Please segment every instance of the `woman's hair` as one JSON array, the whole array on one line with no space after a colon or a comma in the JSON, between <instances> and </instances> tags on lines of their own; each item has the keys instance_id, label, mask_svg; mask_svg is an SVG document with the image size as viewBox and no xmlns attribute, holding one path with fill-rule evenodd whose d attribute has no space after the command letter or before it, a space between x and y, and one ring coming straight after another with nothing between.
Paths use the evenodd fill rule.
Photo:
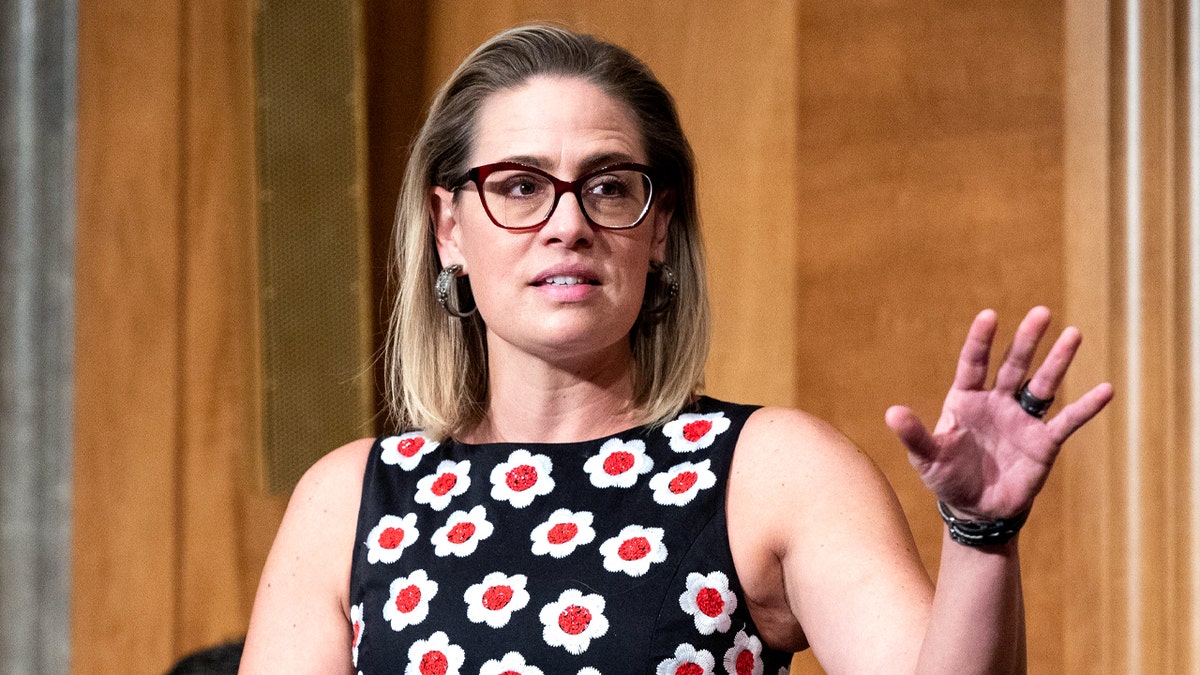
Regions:
<instances>
[{"instance_id":1,"label":"woman's hair","mask_svg":"<svg viewBox=\"0 0 1200 675\"><path fill-rule=\"evenodd\" d=\"M634 360L633 403L642 423L663 423L696 397L702 384L709 343L709 318L704 259L696 205L694 160L670 95L645 64L619 46L557 27L530 25L497 34L470 54L437 93L422 129L413 142L397 210L394 242L397 295L392 311L385 350L387 371L386 394L393 422L401 428L419 428L437 438L465 434L481 421L488 395L488 365L483 322L477 313L466 319L450 317L436 302L433 286L440 269L429 195L433 186L449 188L468 170L481 106L491 94L520 86L538 75L577 77L594 85L627 107L636 121L648 162L666 191L659 193L673 210L666 241L666 262L675 272L679 292L665 313L650 317L644 309L629 333ZM661 282L652 274L647 281L648 297Z\"/></svg>"}]
</instances>

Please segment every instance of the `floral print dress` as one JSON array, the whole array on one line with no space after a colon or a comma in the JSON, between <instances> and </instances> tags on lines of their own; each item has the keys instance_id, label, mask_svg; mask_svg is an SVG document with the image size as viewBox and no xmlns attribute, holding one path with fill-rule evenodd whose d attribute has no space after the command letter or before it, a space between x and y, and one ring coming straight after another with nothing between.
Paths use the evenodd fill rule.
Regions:
<instances>
[{"instance_id":1,"label":"floral print dress","mask_svg":"<svg viewBox=\"0 0 1200 675\"><path fill-rule=\"evenodd\" d=\"M350 585L353 642L348 655L359 673L402 673L406 675L583 675L639 673L658 675L777 675L785 671L790 655L764 646L751 619L732 563L724 509L725 491L734 447L744 422L754 408L704 398L662 427L640 427L593 441L559 444L438 442L415 431L379 439L371 451L365 472Z\"/></svg>"}]
</instances>

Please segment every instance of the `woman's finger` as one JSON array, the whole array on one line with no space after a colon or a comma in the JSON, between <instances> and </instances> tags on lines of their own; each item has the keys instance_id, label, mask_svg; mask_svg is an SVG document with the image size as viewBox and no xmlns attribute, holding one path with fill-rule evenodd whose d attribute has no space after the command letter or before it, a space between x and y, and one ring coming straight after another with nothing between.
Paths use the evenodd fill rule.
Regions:
<instances>
[{"instance_id":1,"label":"woman's finger","mask_svg":"<svg viewBox=\"0 0 1200 675\"><path fill-rule=\"evenodd\" d=\"M996 313L990 309L985 309L974 318L959 356L954 383L955 388L963 390L980 390L985 386L989 364L990 352L998 323Z\"/></svg>"},{"instance_id":2,"label":"woman's finger","mask_svg":"<svg viewBox=\"0 0 1200 675\"><path fill-rule=\"evenodd\" d=\"M1061 445L1078 429L1100 412L1113 398L1113 386L1108 383L1103 383L1095 387L1075 401L1065 407L1053 418L1047 424L1047 428L1052 438L1056 444Z\"/></svg>"},{"instance_id":3,"label":"woman's finger","mask_svg":"<svg viewBox=\"0 0 1200 675\"><path fill-rule=\"evenodd\" d=\"M1002 393L1015 393L1025 378L1030 366L1038 344L1048 327L1050 319L1050 312L1046 307L1038 306L1029 311L1019 325L1015 334L1012 345L996 374L995 389Z\"/></svg>"},{"instance_id":4,"label":"woman's finger","mask_svg":"<svg viewBox=\"0 0 1200 675\"><path fill-rule=\"evenodd\" d=\"M1061 333L1044 360L1030 380L1028 387L1030 393L1034 396L1041 399L1050 399L1054 397L1081 343L1082 339L1080 332L1075 327L1068 327Z\"/></svg>"},{"instance_id":5,"label":"woman's finger","mask_svg":"<svg viewBox=\"0 0 1200 675\"><path fill-rule=\"evenodd\" d=\"M928 431L911 409L904 406L892 406L885 412L885 422L896 434L909 451L910 461L917 470L923 475L928 465L938 456L938 448L934 440Z\"/></svg>"}]
</instances>

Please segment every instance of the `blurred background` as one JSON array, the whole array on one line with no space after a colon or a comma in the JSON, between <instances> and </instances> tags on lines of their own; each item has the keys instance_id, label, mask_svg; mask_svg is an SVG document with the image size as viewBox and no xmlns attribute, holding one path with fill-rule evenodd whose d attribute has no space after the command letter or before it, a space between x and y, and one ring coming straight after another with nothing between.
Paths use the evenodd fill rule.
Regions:
<instances>
[{"instance_id":1,"label":"blurred background","mask_svg":"<svg viewBox=\"0 0 1200 675\"><path fill-rule=\"evenodd\" d=\"M474 46L498 30L531 20L553 21L618 42L645 59L674 94L700 166L700 197L716 320L707 391L721 398L805 408L844 430L881 466L899 495L929 570L935 575L942 523L882 418L888 404L907 403L933 423L969 321L982 307L996 308L1005 340L1030 305L1049 305L1057 327L1081 326L1086 343L1062 397L1111 379L1119 398L1068 445L1022 537L1031 673L1184 672L1200 668L1200 444L1193 430L1200 407L1200 67L1198 2L882 0L611 1L461 0L260 0L8 0L0 14L0 256L0 667L4 672L159 673L185 653L244 634L259 574L297 470L335 445L382 430L375 358L386 309L388 234L408 143L436 87ZM312 348L333 357L304 381L288 359L314 362ZM793 672L819 672L810 655L801 655Z\"/></svg>"}]
</instances>

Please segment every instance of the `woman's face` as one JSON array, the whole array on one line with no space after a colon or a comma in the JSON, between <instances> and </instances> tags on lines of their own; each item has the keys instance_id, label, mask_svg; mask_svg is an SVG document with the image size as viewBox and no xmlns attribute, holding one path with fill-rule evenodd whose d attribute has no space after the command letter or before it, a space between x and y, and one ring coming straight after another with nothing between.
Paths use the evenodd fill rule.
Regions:
<instances>
[{"instance_id":1,"label":"woman's face","mask_svg":"<svg viewBox=\"0 0 1200 675\"><path fill-rule=\"evenodd\" d=\"M573 195L563 194L548 223L536 230L514 231L498 228L485 212L475 186L469 183L454 202L452 192L434 187L431 198L442 265L461 264L469 278L475 301L488 329L489 352L510 347L550 361L565 361L628 348L627 335L640 309L650 260L663 260L670 213L658 197L644 221L634 229L608 230L589 225ZM578 78L536 77L519 87L494 93L486 99L478 114L471 167L505 161L535 166L562 180L571 181L592 170L622 162L646 163L646 154L633 117L626 107L593 85Z\"/></svg>"}]
</instances>

